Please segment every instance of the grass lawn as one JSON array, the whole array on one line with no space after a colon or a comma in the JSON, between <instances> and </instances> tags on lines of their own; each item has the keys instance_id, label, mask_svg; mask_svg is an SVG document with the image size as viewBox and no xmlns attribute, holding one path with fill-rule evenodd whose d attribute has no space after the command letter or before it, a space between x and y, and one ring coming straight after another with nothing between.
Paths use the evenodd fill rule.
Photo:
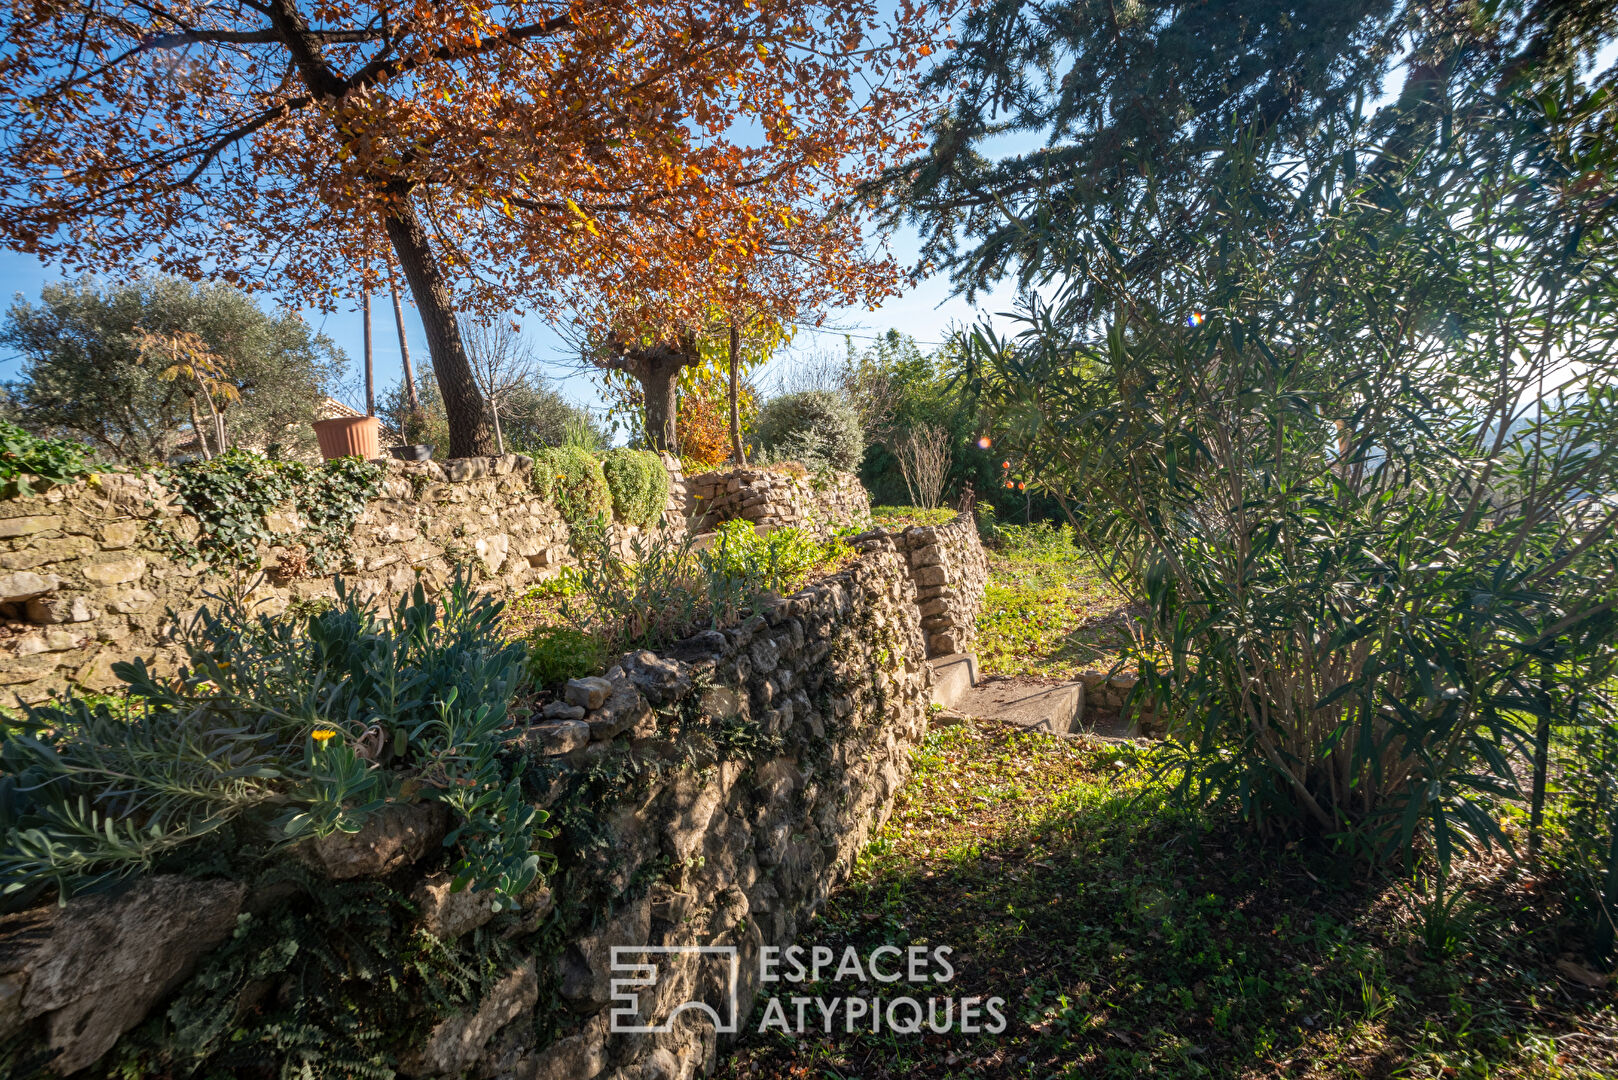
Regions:
<instances>
[{"instance_id":1,"label":"grass lawn","mask_svg":"<svg viewBox=\"0 0 1618 1080\"><path fill-rule=\"evenodd\" d=\"M983 611L977 620L979 669L986 675L1029 675L1068 679L1085 668L1109 669L1130 637L1132 623L1127 602L1107 581L1087 556L1074 547L1065 532L1037 526L1032 529L1002 526L1003 541L989 550L990 570Z\"/></svg>"},{"instance_id":2,"label":"grass lawn","mask_svg":"<svg viewBox=\"0 0 1618 1080\"><path fill-rule=\"evenodd\" d=\"M1430 953L1405 885L1358 877L1349 863L1322 853L1263 845L1231 820L1171 810L1117 748L969 722L935 731L924 744L890 821L798 942L868 955L878 946L949 945L956 974L952 983L912 987L825 979L817 986L767 986L777 996L1001 996L1008 1024L1002 1034L872 1034L863 1022L847 1035L840 1014L829 1036L811 1007L806 1035L757 1034L764 1001L721 1075L732 1078L1109 1077L1610 1077L1618 1074L1618 994L1579 982L1584 970L1564 952L1562 912L1545 907L1531 881L1498 862L1464 868L1473 899L1453 949Z\"/></svg>"}]
</instances>

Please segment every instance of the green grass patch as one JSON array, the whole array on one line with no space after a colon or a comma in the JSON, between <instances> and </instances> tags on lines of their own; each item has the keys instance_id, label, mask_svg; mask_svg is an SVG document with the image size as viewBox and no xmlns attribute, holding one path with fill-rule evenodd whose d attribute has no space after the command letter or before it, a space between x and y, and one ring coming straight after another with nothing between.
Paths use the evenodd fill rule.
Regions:
<instances>
[{"instance_id":1,"label":"green grass patch","mask_svg":"<svg viewBox=\"0 0 1618 1080\"><path fill-rule=\"evenodd\" d=\"M878 506L872 508L872 518L873 524L889 529L901 529L914 525L941 525L952 521L959 514L956 510L944 507L929 509L910 506Z\"/></svg>"},{"instance_id":2,"label":"green grass patch","mask_svg":"<svg viewBox=\"0 0 1618 1080\"><path fill-rule=\"evenodd\" d=\"M1127 602L1095 567L1090 558L1073 545L1070 531L1041 523L1032 527L998 526L995 544L989 551L990 569L983 609L977 620L979 668L989 675L1033 675L1064 678L1086 668L1109 668L1129 641L1132 625Z\"/></svg>"},{"instance_id":3,"label":"green grass patch","mask_svg":"<svg viewBox=\"0 0 1618 1080\"><path fill-rule=\"evenodd\" d=\"M942 1078L1333 1077L1606 1077L1618 1070L1618 1021L1613 990L1585 987L1559 967L1562 912L1502 862L1467 867L1469 914L1449 955L1432 958L1407 885L1385 879L1367 882L1347 862L1315 850L1266 845L1228 818L1174 810L1118 748L970 722L932 733L914 756L915 770L888 823L798 942L868 955L879 946L951 946L956 978L942 987L881 987L842 980L778 990L779 994L1002 996L1008 1023L1004 1033L896 1035L812 1024L803 1036L758 1035L759 1010L722 1075L729 1078Z\"/></svg>"}]
</instances>

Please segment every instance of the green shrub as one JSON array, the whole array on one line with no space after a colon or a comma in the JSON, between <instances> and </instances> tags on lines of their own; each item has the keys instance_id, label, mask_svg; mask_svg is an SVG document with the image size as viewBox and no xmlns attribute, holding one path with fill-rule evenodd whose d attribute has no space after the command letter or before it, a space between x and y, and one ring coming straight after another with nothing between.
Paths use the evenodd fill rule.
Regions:
<instances>
[{"instance_id":1,"label":"green shrub","mask_svg":"<svg viewBox=\"0 0 1618 1080\"><path fill-rule=\"evenodd\" d=\"M569 679L598 674L605 664L606 651L601 641L589 633L572 627L543 626L535 629L527 639L529 676L535 686L544 688L564 683Z\"/></svg>"},{"instance_id":2,"label":"green shrub","mask_svg":"<svg viewBox=\"0 0 1618 1080\"><path fill-rule=\"evenodd\" d=\"M848 549L841 539L832 542L837 552L796 528L777 528L760 537L746 521L734 520L718 526L715 544L703 554L710 573L738 579L753 589L783 594L793 591L816 567Z\"/></svg>"},{"instance_id":3,"label":"green shrub","mask_svg":"<svg viewBox=\"0 0 1618 1080\"><path fill-rule=\"evenodd\" d=\"M204 847L216 858L262 860L302 837L357 831L374 812L415 790L420 798L445 803L459 823L451 833L457 888L470 884L507 904L535 882L543 863L533 847L545 815L524 800L519 778L503 769L497 754L509 699L521 675L524 649L500 636L500 606L459 578L434 602L418 586L384 622L342 589L331 607L294 616L252 617L239 597L202 610L184 634L185 659L175 677L160 677L140 661L113 665L129 699L123 708L77 697L34 708L0 744L0 869L6 905L26 904L53 889L62 897L136 872L195 863Z\"/></svg>"},{"instance_id":4,"label":"green shrub","mask_svg":"<svg viewBox=\"0 0 1618 1080\"><path fill-rule=\"evenodd\" d=\"M534 490L554 505L568 525L576 525L611 511L612 499L601 461L577 444L542 449L535 454L532 479Z\"/></svg>"},{"instance_id":5,"label":"green shrub","mask_svg":"<svg viewBox=\"0 0 1618 1080\"><path fill-rule=\"evenodd\" d=\"M667 503L670 479L659 455L648 450L615 449L605 456L602 467L611 496L614 513L620 521L643 528L648 528L660 522Z\"/></svg>"},{"instance_id":6,"label":"green shrub","mask_svg":"<svg viewBox=\"0 0 1618 1080\"><path fill-rule=\"evenodd\" d=\"M563 615L573 624L587 628L615 651L633 647L653 648L679 639L694 630L705 593L689 534L643 533L630 539L628 559L615 550L604 515L574 527L571 544L578 559L578 592L562 599Z\"/></svg>"},{"instance_id":7,"label":"green shrub","mask_svg":"<svg viewBox=\"0 0 1618 1080\"><path fill-rule=\"evenodd\" d=\"M813 390L773 397L761 408L756 427L757 437L772 461L796 460L815 472L827 468L850 471L858 467L865 451L864 435L857 413L844 397L827 391Z\"/></svg>"},{"instance_id":8,"label":"green shrub","mask_svg":"<svg viewBox=\"0 0 1618 1080\"><path fill-rule=\"evenodd\" d=\"M1502 803L1522 800L1538 718L1579 730L1611 724L1610 678L1618 641L1613 595L1618 470L1618 352L1607 307L1618 262L1618 236L1544 225L1543 175L1493 167L1525 145L1574 146L1586 135L1519 128L1517 113L1489 120L1496 98L1471 99L1484 117L1444 112L1446 131L1394 178L1351 165L1385 149L1361 129L1323 125L1298 165L1272 169L1243 138L1184 203L1152 205L1153 221L1171 221L1192 206L1219 206L1218 225L1186 233L1186 244L1145 275L1126 253L1153 249L1135 234L1063 235L1040 273L1055 285L1017 315L1015 331L974 335L966 391L979 397L1004 453L1071 508L1086 548L1141 601L1134 702L1153 699L1178 736L1158 745L1158 762L1187 802L1237 806L1258 827L1279 836L1329 837L1354 855L1411 866L1431 854L1441 875L1456 853L1503 842ZM1592 836L1618 818L1590 815ZM1588 758L1590 769L1618 767L1618 759Z\"/></svg>"},{"instance_id":9,"label":"green shrub","mask_svg":"<svg viewBox=\"0 0 1618 1080\"><path fill-rule=\"evenodd\" d=\"M90 448L68 440L36 436L8 421L0 420L0 498L30 494L34 479L43 481L45 487L71 482L100 470L90 459Z\"/></svg>"}]
</instances>

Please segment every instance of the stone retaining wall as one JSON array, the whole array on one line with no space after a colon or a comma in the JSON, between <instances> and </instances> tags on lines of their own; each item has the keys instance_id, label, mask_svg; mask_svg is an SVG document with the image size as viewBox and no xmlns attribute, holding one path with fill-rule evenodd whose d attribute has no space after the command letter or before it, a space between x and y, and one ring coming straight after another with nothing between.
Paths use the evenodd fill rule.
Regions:
<instances>
[{"instance_id":1,"label":"stone retaining wall","mask_svg":"<svg viewBox=\"0 0 1618 1080\"><path fill-rule=\"evenodd\" d=\"M941 526L912 526L898 532L876 531L870 535L887 536L907 558L918 601L922 628L927 638L927 656L932 657L974 651L976 639L975 621L981 609L988 576L988 560L978 533L974 516L966 512Z\"/></svg>"},{"instance_id":2,"label":"stone retaining wall","mask_svg":"<svg viewBox=\"0 0 1618 1080\"><path fill-rule=\"evenodd\" d=\"M843 473L797 475L777 467L742 467L700 474L687 480L688 501L686 512L697 532L709 531L723 522L739 519L764 527L798 526L823 537L841 525L862 527L870 521L870 498L854 475Z\"/></svg>"},{"instance_id":3,"label":"stone retaining wall","mask_svg":"<svg viewBox=\"0 0 1618 1080\"><path fill-rule=\"evenodd\" d=\"M613 947L630 946L632 962L657 963L656 983L638 994L640 1021L650 1025L682 1001L700 1001L728 1011L730 969L720 956L634 952L641 946L729 946L739 956L738 1021L745 1026L757 993L761 947L790 943L887 814L913 748L926 731L930 678L908 555L887 535L864 539L856 562L731 630L705 632L665 652L626 654L603 679L575 680L567 689L571 715L509 730L508 750L529 758L524 785L551 812L557 872L515 912L494 913L478 894L452 893L442 869L445 822L435 803L393 804L353 837L335 833L297 853L338 889L379 877L414 906L396 939L403 950L413 929L425 930L463 958L504 956L477 1000L455 1009L434 1006L419 985L392 992L418 995L409 1009L384 1008L385 984L368 985L367 1015L410 1017L380 1043L402 1075L561 1080L685 1078L713 1071L720 1045L711 1022L689 1009L662 1034L611 1034ZM116 1042L146 1017L178 1016L166 1002L222 1001L232 1025L277 1022L293 976L258 977L231 968L218 944L255 933L268 912L307 912L312 935L342 937L295 878L267 886L208 877L146 877L118 894L85 897L0 919L0 1045L57 1049L56 1072L108 1069ZM551 543L523 535L505 554L525 561Z\"/></svg>"},{"instance_id":4,"label":"stone retaining wall","mask_svg":"<svg viewBox=\"0 0 1618 1080\"><path fill-rule=\"evenodd\" d=\"M27 497L0 499L0 698L38 701L72 683L91 690L112 686L111 664L143 655L160 670L170 661L171 610L187 621L206 597L240 586L259 610L273 615L292 602L334 593L330 575L309 575L293 538L301 526L293 513L270 514L267 526L289 542L262 546L257 553L265 570L242 576L209 572L206 564L189 565L167 554L151 528L158 523L190 541L200 526L149 473L110 473ZM360 597L383 599L411 588L419 574L431 591L464 566L488 589L518 590L574 561L568 545L570 530L553 506L532 492L531 460L523 455L419 463L387 461L381 490L355 522L345 581ZM663 456L670 475L668 527L683 528L687 495L677 459ZM618 524L615 535L625 548L636 529Z\"/></svg>"}]
</instances>

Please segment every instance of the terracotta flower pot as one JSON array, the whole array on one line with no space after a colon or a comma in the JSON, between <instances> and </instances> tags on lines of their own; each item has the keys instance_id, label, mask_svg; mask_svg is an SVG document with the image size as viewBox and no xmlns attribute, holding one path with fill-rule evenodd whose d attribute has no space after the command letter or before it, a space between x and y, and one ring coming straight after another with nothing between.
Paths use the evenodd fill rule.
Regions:
<instances>
[{"instance_id":1,"label":"terracotta flower pot","mask_svg":"<svg viewBox=\"0 0 1618 1080\"><path fill-rule=\"evenodd\" d=\"M380 420L375 417L346 417L316 421L313 424L323 458L329 460L350 456L356 456L364 460L371 460L381 456L380 443Z\"/></svg>"}]
</instances>

